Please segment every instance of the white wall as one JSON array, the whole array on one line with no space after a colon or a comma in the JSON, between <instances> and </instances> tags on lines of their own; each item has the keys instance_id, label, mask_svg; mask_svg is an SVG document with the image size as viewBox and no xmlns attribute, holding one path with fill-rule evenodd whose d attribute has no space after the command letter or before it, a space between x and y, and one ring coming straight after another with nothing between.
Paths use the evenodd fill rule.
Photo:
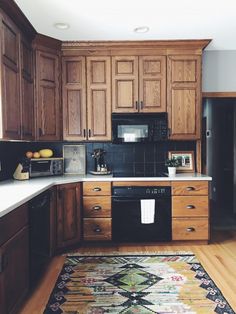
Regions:
<instances>
[{"instance_id":1,"label":"white wall","mask_svg":"<svg viewBox=\"0 0 236 314\"><path fill-rule=\"evenodd\" d=\"M202 90L204 92L236 92L236 50L220 51L213 51L207 50L203 52Z\"/></svg>"}]
</instances>

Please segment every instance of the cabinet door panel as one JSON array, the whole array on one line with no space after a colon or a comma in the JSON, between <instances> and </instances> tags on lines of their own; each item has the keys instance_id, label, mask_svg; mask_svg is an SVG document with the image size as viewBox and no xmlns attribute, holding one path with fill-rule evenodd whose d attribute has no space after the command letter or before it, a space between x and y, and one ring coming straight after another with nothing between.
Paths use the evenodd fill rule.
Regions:
<instances>
[{"instance_id":1,"label":"cabinet door panel","mask_svg":"<svg viewBox=\"0 0 236 314\"><path fill-rule=\"evenodd\" d=\"M88 135L88 140L111 140L111 86L110 73L111 69L110 64L110 57L87 57L87 98L88 102L87 106Z\"/></svg>"},{"instance_id":2,"label":"cabinet door panel","mask_svg":"<svg viewBox=\"0 0 236 314\"><path fill-rule=\"evenodd\" d=\"M2 57L1 61L2 65L1 75L2 87L1 95L2 101L2 134L3 138L10 139L20 139L21 135L20 106L21 106L20 95L20 84L19 61L19 31L16 27L10 20L7 16L3 15L1 22L1 27L2 35L1 37Z\"/></svg>"},{"instance_id":3,"label":"cabinet door panel","mask_svg":"<svg viewBox=\"0 0 236 314\"><path fill-rule=\"evenodd\" d=\"M29 262L28 233L28 227L24 227L13 237L4 244L1 249L4 260L6 261L3 274L1 274L2 278L5 296L5 301L6 313L13 313L18 307L27 293L29 284L28 283Z\"/></svg>"},{"instance_id":4,"label":"cabinet door panel","mask_svg":"<svg viewBox=\"0 0 236 314\"><path fill-rule=\"evenodd\" d=\"M139 90L140 110L144 112L166 112L166 57L162 56L139 56Z\"/></svg>"},{"instance_id":5,"label":"cabinet door panel","mask_svg":"<svg viewBox=\"0 0 236 314\"><path fill-rule=\"evenodd\" d=\"M138 110L137 105L136 107L136 102L138 102L138 57L133 56L127 57L112 57L112 91L113 89L112 97L112 112L137 112Z\"/></svg>"},{"instance_id":6,"label":"cabinet door panel","mask_svg":"<svg viewBox=\"0 0 236 314\"><path fill-rule=\"evenodd\" d=\"M168 91L167 95L169 124L171 131L170 139L200 139L200 119L201 111L200 100L201 78L200 74L201 72L201 57L195 55L191 56L185 55L187 56L170 56L168 59Z\"/></svg>"},{"instance_id":7,"label":"cabinet door panel","mask_svg":"<svg viewBox=\"0 0 236 314\"><path fill-rule=\"evenodd\" d=\"M56 54L41 52L43 51L36 51L36 64L37 96L37 135L37 139L42 140L56 140L60 139L60 114L59 91L59 76L58 57Z\"/></svg>"},{"instance_id":8,"label":"cabinet door panel","mask_svg":"<svg viewBox=\"0 0 236 314\"><path fill-rule=\"evenodd\" d=\"M85 57L65 57L62 61L62 77L63 87L62 91L63 95L63 138L67 140L85 140L86 120L86 93L85 70Z\"/></svg>"},{"instance_id":9,"label":"cabinet door panel","mask_svg":"<svg viewBox=\"0 0 236 314\"><path fill-rule=\"evenodd\" d=\"M64 248L73 244L77 244L81 238L81 199L80 184L67 184L65 185L58 186L57 213L57 248L59 249Z\"/></svg>"}]
</instances>

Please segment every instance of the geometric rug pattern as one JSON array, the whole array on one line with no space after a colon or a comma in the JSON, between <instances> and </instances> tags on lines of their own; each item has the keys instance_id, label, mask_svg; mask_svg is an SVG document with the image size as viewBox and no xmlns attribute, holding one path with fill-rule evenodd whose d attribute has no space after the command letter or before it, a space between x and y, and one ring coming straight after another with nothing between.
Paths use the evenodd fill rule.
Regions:
<instances>
[{"instance_id":1,"label":"geometric rug pattern","mask_svg":"<svg viewBox=\"0 0 236 314\"><path fill-rule=\"evenodd\" d=\"M213 281L193 254L174 254L174 252L165 254L97 256L68 256L60 274L47 304L44 314L103 314L108 313L116 314L120 313L125 314L137 313L148 314L158 313L165 314L175 314L179 313L192 314L206 314L210 313L229 314L235 314L235 313Z\"/></svg>"}]
</instances>

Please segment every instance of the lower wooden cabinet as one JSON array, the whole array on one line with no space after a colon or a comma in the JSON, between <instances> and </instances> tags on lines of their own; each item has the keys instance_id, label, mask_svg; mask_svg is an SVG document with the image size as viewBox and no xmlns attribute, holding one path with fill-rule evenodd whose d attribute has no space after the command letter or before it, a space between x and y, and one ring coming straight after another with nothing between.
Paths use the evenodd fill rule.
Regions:
<instances>
[{"instance_id":1,"label":"lower wooden cabinet","mask_svg":"<svg viewBox=\"0 0 236 314\"><path fill-rule=\"evenodd\" d=\"M111 182L84 182L83 185L83 241L111 241L112 237L111 228L112 230L111 204Z\"/></svg>"},{"instance_id":2,"label":"lower wooden cabinet","mask_svg":"<svg viewBox=\"0 0 236 314\"><path fill-rule=\"evenodd\" d=\"M28 237L29 231L27 217L27 204L18 208L0 219L0 228L1 232L0 239L0 313L5 313L10 314L17 313L18 309L28 292L29 282L29 241Z\"/></svg>"},{"instance_id":3,"label":"lower wooden cabinet","mask_svg":"<svg viewBox=\"0 0 236 314\"><path fill-rule=\"evenodd\" d=\"M73 183L71 184L57 185L57 194L56 227L56 250L64 249L71 246L79 243L81 239L81 188L80 183Z\"/></svg>"},{"instance_id":4,"label":"lower wooden cabinet","mask_svg":"<svg viewBox=\"0 0 236 314\"><path fill-rule=\"evenodd\" d=\"M208 181L173 181L172 184L172 240L209 240L209 206L208 185Z\"/></svg>"}]
</instances>

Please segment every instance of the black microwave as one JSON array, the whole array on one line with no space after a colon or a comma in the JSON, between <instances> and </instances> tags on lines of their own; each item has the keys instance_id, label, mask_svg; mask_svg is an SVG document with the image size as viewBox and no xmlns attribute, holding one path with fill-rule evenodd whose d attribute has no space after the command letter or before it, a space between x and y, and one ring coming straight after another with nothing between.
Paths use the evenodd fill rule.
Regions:
<instances>
[{"instance_id":1,"label":"black microwave","mask_svg":"<svg viewBox=\"0 0 236 314\"><path fill-rule=\"evenodd\" d=\"M167 140L168 136L168 128L167 113L163 112L164 113L135 113L131 114L121 113L116 113L112 114L112 142L116 144L126 143L145 142L155 142Z\"/></svg>"}]
</instances>

